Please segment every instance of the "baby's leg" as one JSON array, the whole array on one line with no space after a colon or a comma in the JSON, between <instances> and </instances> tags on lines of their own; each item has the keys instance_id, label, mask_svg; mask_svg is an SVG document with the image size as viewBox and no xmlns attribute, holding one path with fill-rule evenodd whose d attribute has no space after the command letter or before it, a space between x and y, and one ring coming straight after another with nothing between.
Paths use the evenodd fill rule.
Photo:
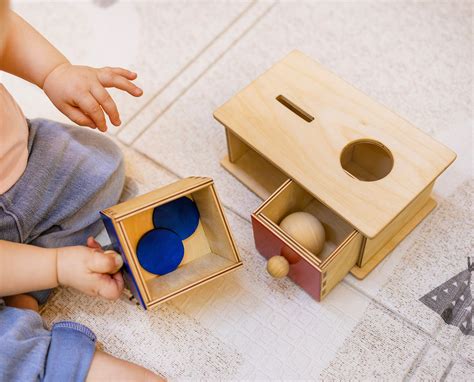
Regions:
<instances>
[{"instance_id":1,"label":"baby's leg","mask_svg":"<svg viewBox=\"0 0 474 382\"><path fill-rule=\"evenodd\" d=\"M39 311L39 307L38 302L35 298L29 295L25 294L20 294L18 295L8 296L3 298L7 306L22 309L29 309L37 312Z\"/></svg>"},{"instance_id":2,"label":"baby's leg","mask_svg":"<svg viewBox=\"0 0 474 382\"><path fill-rule=\"evenodd\" d=\"M0 303L0 381L31 381L35 380L60 381L108 380L113 381L125 380L130 381L163 381L160 377L137 365L116 358L96 350L96 338L93 332L85 326L71 321L64 321L55 323L51 331L46 330L40 315L30 310L18 309L4 306Z\"/></svg>"},{"instance_id":3,"label":"baby's leg","mask_svg":"<svg viewBox=\"0 0 474 382\"><path fill-rule=\"evenodd\" d=\"M0 208L3 212L4 218L0 220L0 239L26 243L44 247L76 245L84 245L88 236L95 236L102 228L99 211L117 203L121 194L125 179L122 153L115 143L103 134L99 134L87 128L65 125L57 122L41 119L29 120L29 156L27 168L15 185L0 197Z\"/></svg>"},{"instance_id":4,"label":"baby's leg","mask_svg":"<svg viewBox=\"0 0 474 382\"><path fill-rule=\"evenodd\" d=\"M29 140L28 144L29 156L27 167L24 173L12 188L0 196L0 239L31 244L43 247L57 247L73 245L85 245L88 236L96 236L104 226L100 221L99 211L117 203L124 185L124 167L121 151L110 139L89 129L65 125L60 123L41 119L29 121ZM32 292L40 304L45 302L49 291Z\"/></svg>"},{"instance_id":5,"label":"baby's leg","mask_svg":"<svg viewBox=\"0 0 474 382\"><path fill-rule=\"evenodd\" d=\"M61 158L57 158L58 165L53 179L48 179L50 192L50 196L45 198L50 207L46 218L38 228L38 234L34 234L31 243L43 247L53 247L75 245L85 245L88 237L95 236L104 228L100 220L100 211L117 203L121 195L125 179L123 156L120 149L109 137L87 128L70 126L46 120L32 120L31 126L39 126L38 130L45 139L54 136L57 141L55 149L61 152Z\"/></svg>"},{"instance_id":6,"label":"baby's leg","mask_svg":"<svg viewBox=\"0 0 474 382\"><path fill-rule=\"evenodd\" d=\"M93 358L86 381L105 381L103 380L118 381L164 381L166 380L142 367L124 360L119 359L100 351L96 351Z\"/></svg>"}]
</instances>

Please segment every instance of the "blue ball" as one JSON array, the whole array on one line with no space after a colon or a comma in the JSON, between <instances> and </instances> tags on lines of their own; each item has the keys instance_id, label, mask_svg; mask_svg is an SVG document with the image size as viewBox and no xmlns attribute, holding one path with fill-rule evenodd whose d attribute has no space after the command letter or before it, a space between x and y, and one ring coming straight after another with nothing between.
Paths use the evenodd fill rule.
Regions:
<instances>
[{"instance_id":1,"label":"blue ball","mask_svg":"<svg viewBox=\"0 0 474 382\"><path fill-rule=\"evenodd\" d=\"M144 235L140 239L137 246L137 257L140 264L146 271L159 275L164 275L173 271L178 267L182 260L184 255L184 247L181 238L174 232L170 230L161 228L149 231Z\"/></svg>"},{"instance_id":2,"label":"blue ball","mask_svg":"<svg viewBox=\"0 0 474 382\"><path fill-rule=\"evenodd\" d=\"M155 228L165 228L174 231L180 236L183 241L194 233L199 223L199 212L195 203L190 199L185 196L167 203L159 206L154 209L153 216L153 223Z\"/></svg>"}]
</instances>

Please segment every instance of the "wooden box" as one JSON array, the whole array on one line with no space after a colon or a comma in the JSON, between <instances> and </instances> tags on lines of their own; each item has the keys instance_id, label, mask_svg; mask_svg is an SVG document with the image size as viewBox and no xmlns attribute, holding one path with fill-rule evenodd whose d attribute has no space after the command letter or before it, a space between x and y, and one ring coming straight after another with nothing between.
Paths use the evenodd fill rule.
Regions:
<instances>
[{"instance_id":1,"label":"wooden box","mask_svg":"<svg viewBox=\"0 0 474 382\"><path fill-rule=\"evenodd\" d=\"M124 279L135 297L145 309L153 307L167 300L234 270L242 265L242 263L214 187L212 179L201 177L189 177L109 208L101 212L103 220L114 250L121 254L124 261L123 271ZM154 228L152 215L155 208L182 197L186 197L193 200L199 212L199 222L196 229L192 235L182 241L184 248L184 256L178 268L170 273L160 276L146 271L140 264L137 257L137 245L141 237L147 232Z\"/></svg>"},{"instance_id":2,"label":"wooden box","mask_svg":"<svg viewBox=\"0 0 474 382\"><path fill-rule=\"evenodd\" d=\"M289 263L289 276L319 301L350 271L358 278L364 277L437 205L430 195L436 178L455 160L455 153L395 114L357 90L298 51L294 51L215 111L214 116L226 129L228 156L221 162L224 167L258 195L267 200L252 215L256 247L264 257L283 256ZM326 232L326 242L321 253L314 255L296 242L279 227L282 218L295 211L306 211L320 219Z\"/></svg>"}]
</instances>

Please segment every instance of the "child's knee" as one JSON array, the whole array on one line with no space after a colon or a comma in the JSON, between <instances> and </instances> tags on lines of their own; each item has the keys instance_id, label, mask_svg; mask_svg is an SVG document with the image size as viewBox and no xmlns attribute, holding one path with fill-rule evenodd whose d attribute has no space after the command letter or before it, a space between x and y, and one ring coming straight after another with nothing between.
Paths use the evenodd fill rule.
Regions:
<instances>
[{"instance_id":1,"label":"child's knee","mask_svg":"<svg viewBox=\"0 0 474 382\"><path fill-rule=\"evenodd\" d=\"M124 159L122 151L118 145L111 139L106 136L101 134L97 134L97 142L98 148L102 153L104 164L97 163L98 167L102 167L103 174L101 175L109 179L110 183L112 183L116 186L124 183L125 177L125 172Z\"/></svg>"},{"instance_id":2,"label":"child's knee","mask_svg":"<svg viewBox=\"0 0 474 382\"><path fill-rule=\"evenodd\" d=\"M111 154L114 159L119 162L123 162L123 153L119 146L111 139L106 136L103 136L103 138L107 141L110 146L110 148Z\"/></svg>"},{"instance_id":3,"label":"child's knee","mask_svg":"<svg viewBox=\"0 0 474 382\"><path fill-rule=\"evenodd\" d=\"M124 186L125 180L125 166L123 154L119 146L105 135L101 135L101 149L105 157L105 161L107 162L102 171L104 172L102 175L105 181L101 190L100 191L101 197L106 207L108 207L118 202Z\"/></svg>"},{"instance_id":4,"label":"child's knee","mask_svg":"<svg viewBox=\"0 0 474 382\"><path fill-rule=\"evenodd\" d=\"M112 174L117 180L123 184L125 177L125 169L124 158L123 153L119 146L113 141L111 139L107 138L108 143L110 147L109 148L111 161L115 164L113 173Z\"/></svg>"},{"instance_id":5,"label":"child's knee","mask_svg":"<svg viewBox=\"0 0 474 382\"><path fill-rule=\"evenodd\" d=\"M113 156L115 163L116 163L115 170L112 175L117 186L120 190L120 194L124 186L125 180L125 166L124 157L122 152L120 148L113 142L110 143L112 143L114 147L114 151Z\"/></svg>"}]
</instances>

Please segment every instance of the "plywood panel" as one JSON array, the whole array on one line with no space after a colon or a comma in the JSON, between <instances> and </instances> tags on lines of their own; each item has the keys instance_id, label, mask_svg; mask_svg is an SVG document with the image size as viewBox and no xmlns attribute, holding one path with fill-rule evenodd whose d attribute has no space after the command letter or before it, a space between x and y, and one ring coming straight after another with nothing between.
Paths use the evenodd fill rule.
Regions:
<instances>
[{"instance_id":1,"label":"plywood panel","mask_svg":"<svg viewBox=\"0 0 474 382\"><path fill-rule=\"evenodd\" d=\"M344 245L337 249L337 253L331 262L323 268L322 286L321 293L321 298L323 298L348 274L352 267L356 264L359 257L361 244L362 244L363 236L358 232L354 232Z\"/></svg>"},{"instance_id":2,"label":"plywood panel","mask_svg":"<svg viewBox=\"0 0 474 382\"><path fill-rule=\"evenodd\" d=\"M229 260L236 262L241 261L234 244L233 239L227 224L226 219L217 197L215 190L213 186L210 186L193 193L193 197L199 209L201 223L207 239L207 244L209 247L209 251L214 253Z\"/></svg>"},{"instance_id":3,"label":"plywood panel","mask_svg":"<svg viewBox=\"0 0 474 382\"><path fill-rule=\"evenodd\" d=\"M430 184L452 163L456 155L443 145L353 87L300 52L294 51L215 111L215 118L275 167L289 176L369 238L374 238L391 222ZM348 175L341 165L341 154L348 144L360 140L371 141L386 148L390 153L393 160L393 167L388 175L376 181L363 181ZM276 99L281 95L314 119L303 118L294 108L289 108ZM372 165L365 177L372 180L372 171L379 172L379 167ZM360 166L367 162L358 159L356 154L353 164Z\"/></svg>"},{"instance_id":4,"label":"plywood panel","mask_svg":"<svg viewBox=\"0 0 474 382\"><path fill-rule=\"evenodd\" d=\"M117 221L129 217L134 214L149 208L153 208L169 201L188 194L195 190L205 187L212 183L212 179L205 177L188 177L155 190L146 194L141 195L129 200L104 210L103 213Z\"/></svg>"},{"instance_id":5,"label":"plywood panel","mask_svg":"<svg viewBox=\"0 0 474 382\"><path fill-rule=\"evenodd\" d=\"M409 205L400 215L373 239L367 239L365 245L364 251L358 264L361 267L365 265L386 243L410 221L427 202L430 196L434 183L432 183L414 200Z\"/></svg>"},{"instance_id":6,"label":"plywood panel","mask_svg":"<svg viewBox=\"0 0 474 382\"><path fill-rule=\"evenodd\" d=\"M221 256L217 256L213 253L209 253L189 263L173 272L155 279L149 280L147 283L148 288L151 292L152 301L150 307L163 302L182 293L186 292L215 278L236 269L241 266L241 263L236 263Z\"/></svg>"},{"instance_id":7,"label":"plywood panel","mask_svg":"<svg viewBox=\"0 0 474 382\"><path fill-rule=\"evenodd\" d=\"M247 150L236 162L231 162L228 157L223 158L221 165L229 172L233 175L258 196L263 199L268 198L288 177L267 161L253 150Z\"/></svg>"},{"instance_id":8,"label":"plywood panel","mask_svg":"<svg viewBox=\"0 0 474 382\"><path fill-rule=\"evenodd\" d=\"M351 274L361 280L365 278L400 242L430 213L436 206L436 201L430 198L407 224L406 224L392 237L367 261L363 267L355 266L351 269Z\"/></svg>"}]
</instances>

